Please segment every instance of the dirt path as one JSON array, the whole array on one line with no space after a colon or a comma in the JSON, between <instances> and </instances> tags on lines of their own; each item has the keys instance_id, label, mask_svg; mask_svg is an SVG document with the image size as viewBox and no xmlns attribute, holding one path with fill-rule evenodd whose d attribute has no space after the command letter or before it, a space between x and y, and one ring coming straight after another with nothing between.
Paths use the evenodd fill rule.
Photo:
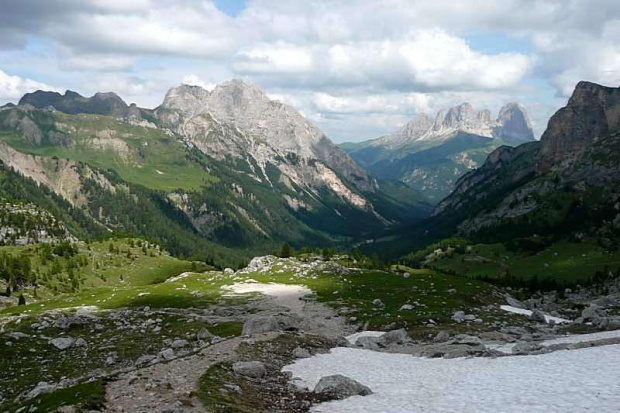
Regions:
<instances>
[{"instance_id":1,"label":"dirt path","mask_svg":"<svg viewBox=\"0 0 620 413\"><path fill-rule=\"evenodd\" d=\"M106 392L106 412L207 412L195 395L200 378L210 366L223 361L235 361L237 357L236 350L240 343L249 340L255 341L270 340L278 336L277 331L251 337L237 337L220 342L205 348L196 354L164 363L156 364L121 376L107 385ZM330 337L339 337L351 332L351 327L329 307L311 300L301 299L312 291L305 287L294 285L249 283L228 289L231 293L240 294L258 292L264 294L250 300L250 307L259 310L251 314L276 314L294 317L297 321L300 331Z\"/></svg>"}]
</instances>

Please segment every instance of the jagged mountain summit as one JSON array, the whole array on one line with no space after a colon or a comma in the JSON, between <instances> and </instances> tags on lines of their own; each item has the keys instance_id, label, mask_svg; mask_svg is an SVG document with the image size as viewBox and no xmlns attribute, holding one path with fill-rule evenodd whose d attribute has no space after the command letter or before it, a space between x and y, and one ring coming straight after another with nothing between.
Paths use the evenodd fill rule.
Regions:
<instances>
[{"instance_id":1,"label":"jagged mountain summit","mask_svg":"<svg viewBox=\"0 0 620 413\"><path fill-rule=\"evenodd\" d=\"M424 193L432 202L437 202L452 190L454 182L465 172L479 166L490 152L502 144L514 145L534 140L531 122L524 107L516 103L510 103L502 107L496 119L492 119L490 111L486 109L477 112L468 102L450 108L447 112L441 111L433 118L424 113L420 113L393 134L368 141L354 144L349 143L341 145L357 162L378 177L401 180Z\"/></svg>"},{"instance_id":2,"label":"jagged mountain summit","mask_svg":"<svg viewBox=\"0 0 620 413\"><path fill-rule=\"evenodd\" d=\"M131 231L158 239L173 251L191 254L196 246L203 251L214 246L206 241L230 247L266 252L285 241L298 245L330 245L337 239L362 236L402 222L418 219L428 214L430 209L414 191L398 182L373 179L322 132L291 107L271 99L256 87L234 79L208 91L196 86L181 85L170 90L159 107L153 110L125 104L115 93L97 94L89 99L69 90L64 94L40 92L24 95L19 104L0 107L0 158L6 166L50 189L93 220L89 225L94 233L103 228ZM149 210L150 218L137 219ZM141 205L142 211L134 209L136 203Z\"/></svg>"}]
</instances>

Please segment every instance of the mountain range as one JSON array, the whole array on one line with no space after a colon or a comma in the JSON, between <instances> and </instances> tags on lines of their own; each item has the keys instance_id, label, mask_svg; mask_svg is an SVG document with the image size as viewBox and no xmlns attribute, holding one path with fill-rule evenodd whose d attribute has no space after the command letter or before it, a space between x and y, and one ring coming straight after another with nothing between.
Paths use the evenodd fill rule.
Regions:
<instances>
[{"instance_id":1,"label":"mountain range","mask_svg":"<svg viewBox=\"0 0 620 413\"><path fill-rule=\"evenodd\" d=\"M39 91L25 95L17 105L7 105L0 110L0 158L5 166L48 188L83 213L80 222L67 225L82 235L92 236L111 230L133 232L167 242L166 247L177 253L188 255L225 248L266 252L286 241L294 245L335 245L342 240L360 237L396 225L421 219L431 211L420 195L400 182L374 179L323 133L291 107L269 98L259 89L238 79L220 84L211 92L196 86L182 85L169 90L160 106L152 110L127 104L114 93L98 93L89 99L69 90L64 94ZM223 251L219 256L236 256ZM92 221L85 230L84 220Z\"/></svg>"},{"instance_id":2,"label":"mountain range","mask_svg":"<svg viewBox=\"0 0 620 413\"><path fill-rule=\"evenodd\" d=\"M496 119L492 120L490 110L475 111L471 104L464 103L450 108L447 112L441 111L433 118L424 113L420 113L393 134L358 143L345 143L340 146L362 166L375 176L388 179L397 179L406 183L426 196L428 200L434 203L438 202L452 191L455 182L462 174L481 165L490 152L502 145L517 145L534 139L531 123L524 107L516 103L510 103L502 107Z\"/></svg>"}]
</instances>

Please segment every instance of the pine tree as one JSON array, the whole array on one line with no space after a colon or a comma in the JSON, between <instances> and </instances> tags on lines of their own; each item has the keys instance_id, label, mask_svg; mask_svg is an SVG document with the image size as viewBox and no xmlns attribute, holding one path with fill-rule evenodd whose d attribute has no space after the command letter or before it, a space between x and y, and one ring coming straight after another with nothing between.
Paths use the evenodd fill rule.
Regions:
<instances>
[{"instance_id":1,"label":"pine tree","mask_svg":"<svg viewBox=\"0 0 620 413\"><path fill-rule=\"evenodd\" d=\"M290 258L293 254L294 252L292 247L287 243L285 243L282 247L280 254L280 257L283 258Z\"/></svg>"}]
</instances>

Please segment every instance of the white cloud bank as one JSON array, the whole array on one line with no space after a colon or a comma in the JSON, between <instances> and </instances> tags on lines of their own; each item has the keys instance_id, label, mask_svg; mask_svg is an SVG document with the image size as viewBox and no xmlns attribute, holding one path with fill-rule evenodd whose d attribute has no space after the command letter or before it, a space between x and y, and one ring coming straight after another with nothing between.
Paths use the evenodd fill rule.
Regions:
<instances>
[{"instance_id":1,"label":"white cloud bank","mask_svg":"<svg viewBox=\"0 0 620 413\"><path fill-rule=\"evenodd\" d=\"M0 70L0 102L5 101L16 100L22 97L25 93L29 93L38 90L54 91L61 92L60 88L53 87L43 83L30 79L8 74L2 70Z\"/></svg>"}]
</instances>

